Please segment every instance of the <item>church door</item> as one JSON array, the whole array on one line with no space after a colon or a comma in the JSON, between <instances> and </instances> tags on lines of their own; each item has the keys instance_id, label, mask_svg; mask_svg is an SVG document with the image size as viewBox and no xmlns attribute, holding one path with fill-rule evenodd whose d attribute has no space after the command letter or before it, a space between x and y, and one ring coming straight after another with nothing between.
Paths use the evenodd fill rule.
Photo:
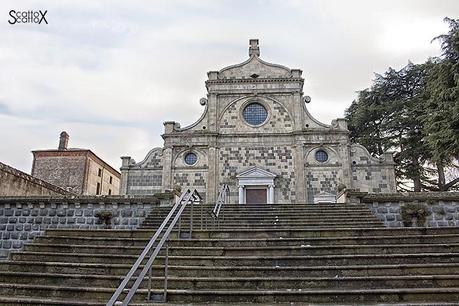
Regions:
<instances>
[{"instance_id":1,"label":"church door","mask_svg":"<svg viewBox=\"0 0 459 306\"><path fill-rule=\"evenodd\" d=\"M246 203L249 204L266 204L267 202L267 189L265 188L259 188L255 189L249 188L251 189L246 189Z\"/></svg>"}]
</instances>

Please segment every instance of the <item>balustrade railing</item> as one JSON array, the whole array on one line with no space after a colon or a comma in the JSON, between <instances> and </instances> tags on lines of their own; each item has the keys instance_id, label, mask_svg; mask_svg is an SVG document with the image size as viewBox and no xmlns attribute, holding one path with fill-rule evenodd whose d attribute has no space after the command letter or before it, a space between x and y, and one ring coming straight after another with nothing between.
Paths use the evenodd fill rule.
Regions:
<instances>
[{"instance_id":1,"label":"balustrade railing","mask_svg":"<svg viewBox=\"0 0 459 306\"><path fill-rule=\"evenodd\" d=\"M223 204L227 203L229 200L229 186L225 184L223 184L220 188L217 200L213 210L212 211L212 216L216 219L218 219Z\"/></svg>"},{"instance_id":2,"label":"balustrade railing","mask_svg":"<svg viewBox=\"0 0 459 306\"><path fill-rule=\"evenodd\" d=\"M148 243L145 248L106 305L108 306L119 305L127 306L132 299L148 272L148 300L152 300L152 264L165 244L165 259L164 266L165 272L164 285L164 289L161 301L165 303L167 296L168 266L168 248L167 241L175 225L179 220L178 238L181 238L181 217L187 205L191 203L189 236L191 239L193 227L193 204L197 202L201 202L202 198L195 189L188 189L183 192L170 211L158 229ZM147 257L148 259L139 275L135 278L135 274L139 269L142 263ZM120 297L125 290L129 290L121 303ZM128 284L135 280L131 288L127 289ZM163 234L159 242L157 242L161 234ZM167 225L173 216L171 223ZM152 250L154 251L149 255Z\"/></svg>"}]
</instances>

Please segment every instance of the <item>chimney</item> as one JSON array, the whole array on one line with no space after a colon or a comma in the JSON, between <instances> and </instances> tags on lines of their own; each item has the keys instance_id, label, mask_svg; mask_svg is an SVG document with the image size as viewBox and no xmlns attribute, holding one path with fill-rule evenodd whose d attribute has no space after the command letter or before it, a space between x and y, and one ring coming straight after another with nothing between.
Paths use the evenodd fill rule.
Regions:
<instances>
[{"instance_id":1,"label":"chimney","mask_svg":"<svg viewBox=\"0 0 459 306\"><path fill-rule=\"evenodd\" d=\"M254 55L256 56L260 56L259 41L258 39L250 39L249 42L249 55L250 57Z\"/></svg>"},{"instance_id":2,"label":"chimney","mask_svg":"<svg viewBox=\"0 0 459 306\"><path fill-rule=\"evenodd\" d=\"M61 131L60 137L58 150L67 150L69 138L69 134L68 136L67 132L63 131L62 133Z\"/></svg>"}]
</instances>

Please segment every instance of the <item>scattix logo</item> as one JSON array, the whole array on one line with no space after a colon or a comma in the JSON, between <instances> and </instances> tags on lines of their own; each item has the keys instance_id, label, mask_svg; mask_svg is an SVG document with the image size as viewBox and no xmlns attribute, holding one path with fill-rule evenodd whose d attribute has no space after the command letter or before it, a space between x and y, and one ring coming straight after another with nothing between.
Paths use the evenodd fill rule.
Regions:
<instances>
[{"instance_id":1,"label":"scattix logo","mask_svg":"<svg viewBox=\"0 0 459 306\"><path fill-rule=\"evenodd\" d=\"M47 10L44 11L44 12L40 10L36 11L31 10L27 11L21 11L11 10L10 9L9 14L12 18L7 22L9 23L13 25L13 24L20 23L31 23L40 24L43 22L47 24L49 24L48 23L45 16L47 14Z\"/></svg>"}]
</instances>

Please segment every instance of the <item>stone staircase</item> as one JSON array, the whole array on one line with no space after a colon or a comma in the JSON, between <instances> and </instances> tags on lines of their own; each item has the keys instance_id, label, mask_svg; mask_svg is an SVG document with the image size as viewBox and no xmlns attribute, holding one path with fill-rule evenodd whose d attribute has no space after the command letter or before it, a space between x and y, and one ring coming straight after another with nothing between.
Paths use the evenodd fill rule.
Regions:
<instances>
[{"instance_id":1,"label":"stone staircase","mask_svg":"<svg viewBox=\"0 0 459 306\"><path fill-rule=\"evenodd\" d=\"M459 305L459 228L385 228L364 205L225 205L219 223L212 220L208 212L214 207L206 205L196 205L193 210L193 239L178 239L175 231L169 242L169 258L168 303L175 304L304 304L350 304ZM44 236L38 237L21 251L10 255L10 261L0 262L0 304L15 305L105 305L152 235L171 208L161 208L151 213L138 230L47 230ZM164 253L153 266L153 288L161 290L164 278ZM146 293L147 281L145 280L131 305L146 305ZM183 233L187 232L191 214L189 206L180 225Z\"/></svg>"}]
</instances>

